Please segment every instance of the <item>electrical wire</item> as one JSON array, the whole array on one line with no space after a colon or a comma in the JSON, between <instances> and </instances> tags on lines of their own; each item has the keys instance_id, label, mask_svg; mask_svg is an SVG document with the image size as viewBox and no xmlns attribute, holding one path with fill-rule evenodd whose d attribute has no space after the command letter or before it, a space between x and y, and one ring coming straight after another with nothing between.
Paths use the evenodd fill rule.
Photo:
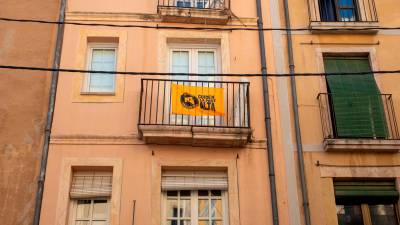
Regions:
<instances>
[{"instance_id":1,"label":"electrical wire","mask_svg":"<svg viewBox=\"0 0 400 225\"><path fill-rule=\"evenodd\" d=\"M400 74L400 70L382 70L376 71L354 72L326 73L296 73L292 74L288 73L268 73L265 75L257 73L227 73L223 74L219 73L212 74L190 73L173 73L151 72L113 71L88 70L74 69L57 69L41 67L16 66L8 65L0 65L0 69L24 70L37 71L55 71L73 73L82 73L105 74L133 75L136 76L150 75L165 76L193 76L220 77L260 77L264 76L273 77L283 77L300 76L304 77L321 76L340 76L359 75L382 74Z\"/></svg>"},{"instance_id":2,"label":"electrical wire","mask_svg":"<svg viewBox=\"0 0 400 225\"><path fill-rule=\"evenodd\" d=\"M221 31L260 31L258 30L267 31L329 31L357 31L380 30L400 30L400 27L374 27L344 28L328 28L324 29L320 28L308 28L310 27L302 28L293 28L289 29L285 28L265 28L261 29L254 27L217 27L193 27L171 26L162 26L158 24L154 26L148 25L122 24L100 23L92 23L70 22L63 22L46 20L28 19L18 19L14 18L0 17L0 21L9 22L31 23L50 24L58 25L59 24L82 26L108 27L129 28L157 29L169 29L188 30Z\"/></svg>"}]
</instances>

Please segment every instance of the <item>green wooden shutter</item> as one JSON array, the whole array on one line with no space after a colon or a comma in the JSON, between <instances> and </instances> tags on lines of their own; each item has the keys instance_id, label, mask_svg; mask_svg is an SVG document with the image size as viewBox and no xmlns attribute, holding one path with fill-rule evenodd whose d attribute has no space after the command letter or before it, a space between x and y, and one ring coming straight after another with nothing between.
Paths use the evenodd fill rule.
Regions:
<instances>
[{"instance_id":1,"label":"green wooden shutter","mask_svg":"<svg viewBox=\"0 0 400 225\"><path fill-rule=\"evenodd\" d=\"M365 75L341 75L327 76L327 81L332 110L332 116L337 137L348 138L383 138L387 137L387 130L385 116L380 92L374 80L373 74ZM360 72L371 71L368 58L358 57L324 57L325 71L329 73L354 72Z\"/></svg>"},{"instance_id":2,"label":"green wooden shutter","mask_svg":"<svg viewBox=\"0 0 400 225\"><path fill-rule=\"evenodd\" d=\"M335 181L334 185L336 204L361 204L365 203L372 204L388 204L397 202L399 197L399 193L396 189L395 181Z\"/></svg>"}]
</instances>

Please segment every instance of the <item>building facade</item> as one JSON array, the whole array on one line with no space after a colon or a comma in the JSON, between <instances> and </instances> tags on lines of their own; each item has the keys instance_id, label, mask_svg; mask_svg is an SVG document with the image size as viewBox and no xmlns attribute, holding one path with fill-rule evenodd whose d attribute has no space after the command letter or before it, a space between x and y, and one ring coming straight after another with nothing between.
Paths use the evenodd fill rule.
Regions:
<instances>
[{"instance_id":1,"label":"building facade","mask_svg":"<svg viewBox=\"0 0 400 225\"><path fill-rule=\"evenodd\" d=\"M31 224L34 216L35 201L38 183L39 170L42 154L45 124L48 106L51 72L4 69L0 69L0 87L1 91L0 104L0 191L3 195L0 199L0 224L5 225L14 225ZM32 24L0 21L0 65L43 67L51 68L53 63L54 49L56 38L56 27L42 24ZM32 19L57 20L60 9L60 1L48 0L28 1L10 0L1 0L0 17L23 19Z\"/></svg>"},{"instance_id":2,"label":"building facade","mask_svg":"<svg viewBox=\"0 0 400 225\"><path fill-rule=\"evenodd\" d=\"M398 127L400 102L399 101L398 76L393 74L366 73L361 75L339 76L297 77L297 90L299 115L304 152L305 168L310 204L311 218L312 224L399 224L398 197L400 169L399 162L399 134ZM392 7L393 1L367 1L361 0L345 2L337 1L315 1L301 2L289 1L293 27L309 27L317 29L311 32L295 32L292 37L296 72L312 71L319 73L331 73L360 72L392 70L399 65L392 59L398 50L395 43L399 34L397 30L388 31L380 28L395 26L398 22L397 16L400 11L396 7ZM295 10L296 8L309 9L302 11ZM350 30L346 28L356 28L360 30Z\"/></svg>"},{"instance_id":3,"label":"building facade","mask_svg":"<svg viewBox=\"0 0 400 225\"><path fill-rule=\"evenodd\" d=\"M233 0L229 1L155 1L87 1L69 0L66 15L67 22L114 24L122 26L99 26L69 25L65 27L61 67L100 71L88 73L60 72L47 170L41 220L41 225L88 224L147 224L151 225L216 224L230 225L253 224L273 224L274 203L271 199L271 184L267 150L273 151L279 224L304 225L309 207L311 224L366 224L399 224L398 202L399 150L397 123L400 109L396 75L375 74L323 76L323 73L363 72L396 69L396 49L397 31L382 31L380 27L396 26L398 12L391 0L378 3L367 2L313 1L307 2L289 1L288 8L293 28L309 27L313 30L292 31L293 45L288 45L286 31L264 31L268 73L289 73L289 59L293 57L296 72L318 72L322 76L296 77L296 105L290 87L294 84L289 77L268 77L270 109L271 118L265 118L262 77L244 75L261 71L259 36L257 31L223 30L236 27L257 28L258 17L256 1ZM262 4L263 27L285 27L285 8L283 2L264 0ZM272 119L272 149L267 149L265 119ZM240 76L215 76L211 74L245 74ZM113 71L124 72L136 71L141 73L120 74ZM292 111L294 105L299 112L299 119ZM293 46L293 55L287 53L288 47ZM142 27L121 27L128 24ZM301 132L295 130L297 121ZM307 190L301 187L304 179ZM362 29L349 32L348 28ZM304 162L304 171L299 164Z\"/></svg>"}]
</instances>

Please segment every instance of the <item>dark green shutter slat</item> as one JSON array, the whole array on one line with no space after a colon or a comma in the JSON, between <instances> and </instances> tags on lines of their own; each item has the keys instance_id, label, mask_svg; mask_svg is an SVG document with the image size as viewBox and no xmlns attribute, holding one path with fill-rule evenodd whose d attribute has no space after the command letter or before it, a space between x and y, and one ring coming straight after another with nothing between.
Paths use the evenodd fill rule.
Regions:
<instances>
[{"instance_id":1,"label":"dark green shutter slat","mask_svg":"<svg viewBox=\"0 0 400 225\"><path fill-rule=\"evenodd\" d=\"M379 90L374 79L373 74L365 75L343 75L327 76L327 82L331 100L336 133L337 137L364 138L370 138L372 137L383 138L387 137L387 132L385 116L382 101ZM331 57L324 58L325 71L329 73L362 72L371 71L368 58Z\"/></svg>"},{"instance_id":2,"label":"dark green shutter slat","mask_svg":"<svg viewBox=\"0 0 400 225\"><path fill-rule=\"evenodd\" d=\"M364 203L375 204L379 204L394 203L398 201L399 195L394 181L386 181L382 182L376 181L353 182L341 181L335 181L334 186L336 202L338 204L360 204Z\"/></svg>"}]
</instances>

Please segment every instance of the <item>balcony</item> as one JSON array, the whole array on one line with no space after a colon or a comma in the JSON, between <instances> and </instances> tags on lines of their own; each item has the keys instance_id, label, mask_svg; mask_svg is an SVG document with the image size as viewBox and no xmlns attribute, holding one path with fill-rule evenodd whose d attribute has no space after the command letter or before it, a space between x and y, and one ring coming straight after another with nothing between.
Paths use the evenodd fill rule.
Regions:
<instances>
[{"instance_id":1,"label":"balcony","mask_svg":"<svg viewBox=\"0 0 400 225\"><path fill-rule=\"evenodd\" d=\"M141 84L140 114L139 117L139 130L142 138L146 143L153 144L179 144L197 146L228 147L239 147L244 145L250 141L251 137L250 121L249 82L209 81L181 80L147 79L142 79Z\"/></svg>"},{"instance_id":2,"label":"balcony","mask_svg":"<svg viewBox=\"0 0 400 225\"><path fill-rule=\"evenodd\" d=\"M319 93L318 97L324 141L324 148L328 151L363 151L386 152L398 152L400 149L400 138L397 125L396 117L393 105L392 95L388 94L370 95L372 94L356 94L352 95Z\"/></svg>"},{"instance_id":3,"label":"balcony","mask_svg":"<svg viewBox=\"0 0 400 225\"><path fill-rule=\"evenodd\" d=\"M322 33L326 32L335 33L375 33L379 30L373 28L378 28L378 18L374 0L308 0L310 21L310 28L316 33ZM358 30L350 30L352 29L360 29Z\"/></svg>"},{"instance_id":4,"label":"balcony","mask_svg":"<svg viewBox=\"0 0 400 225\"><path fill-rule=\"evenodd\" d=\"M222 25L227 24L230 18L230 13L229 9L230 5L230 0L159 0L158 5L158 12L161 17L162 21L167 22L186 23L203 24Z\"/></svg>"}]
</instances>

